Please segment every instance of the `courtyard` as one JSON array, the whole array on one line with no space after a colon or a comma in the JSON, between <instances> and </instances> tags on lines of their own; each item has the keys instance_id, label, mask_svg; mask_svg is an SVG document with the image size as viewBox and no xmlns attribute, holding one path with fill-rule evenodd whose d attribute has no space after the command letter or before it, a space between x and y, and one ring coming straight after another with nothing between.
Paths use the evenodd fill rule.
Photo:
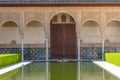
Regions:
<instances>
[{"instance_id":1,"label":"courtyard","mask_svg":"<svg viewBox=\"0 0 120 80\"><path fill-rule=\"evenodd\" d=\"M0 0L0 80L33 80L37 79L44 80L64 80L66 79L73 80L120 80L120 64L119 60L120 56L119 57L120 47L120 4L118 0L111 1L103 0L94 1L80 0L16 0L18 1L12 0Z\"/></svg>"}]
</instances>

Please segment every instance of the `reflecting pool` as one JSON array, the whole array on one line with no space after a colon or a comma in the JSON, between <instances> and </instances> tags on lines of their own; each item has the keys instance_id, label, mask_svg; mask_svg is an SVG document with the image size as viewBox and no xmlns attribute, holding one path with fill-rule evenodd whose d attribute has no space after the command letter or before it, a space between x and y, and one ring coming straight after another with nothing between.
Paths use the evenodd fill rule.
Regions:
<instances>
[{"instance_id":1,"label":"reflecting pool","mask_svg":"<svg viewBox=\"0 0 120 80\"><path fill-rule=\"evenodd\" d=\"M19 71L17 68L17 72L9 76L4 76L6 77L2 76L5 78L0 79L1 80L119 80L119 79L107 72L93 63L91 62L34 62L24 67L19 68Z\"/></svg>"}]
</instances>

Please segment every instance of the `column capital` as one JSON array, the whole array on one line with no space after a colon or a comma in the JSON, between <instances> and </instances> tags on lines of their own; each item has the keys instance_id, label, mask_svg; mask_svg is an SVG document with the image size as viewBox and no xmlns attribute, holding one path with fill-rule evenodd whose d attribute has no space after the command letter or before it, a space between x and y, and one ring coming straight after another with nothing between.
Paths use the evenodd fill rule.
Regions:
<instances>
[{"instance_id":1,"label":"column capital","mask_svg":"<svg viewBox=\"0 0 120 80\"><path fill-rule=\"evenodd\" d=\"M104 38L104 35L102 35L102 38Z\"/></svg>"},{"instance_id":2,"label":"column capital","mask_svg":"<svg viewBox=\"0 0 120 80\"><path fill-rule=\"evenodd\" d=\"M80 39L80 35L78 35L77 38Z\"/></svg>"},{"instance_id":3,"label":"column capital","mask_svg":"<svg viewBox=\"0 0 120 80\"><path fill-rule=\"evenodd\" d=\"M23 38L24 38L24 34L20 34L20 37Z\"/></svg>"}]
</instances>

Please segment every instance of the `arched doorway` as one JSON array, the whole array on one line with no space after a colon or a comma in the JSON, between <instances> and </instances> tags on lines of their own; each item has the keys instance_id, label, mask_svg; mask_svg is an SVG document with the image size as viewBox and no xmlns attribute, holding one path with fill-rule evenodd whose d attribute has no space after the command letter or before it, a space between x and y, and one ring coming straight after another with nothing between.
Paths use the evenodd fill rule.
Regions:
<instances>
[{"instance_id":1,"label":"arched doorway","mask_svg":"<svg viewBox=\"0 0 120 80\"><path fill-rule=\"evenodd\" d=\"M77 47L76 40L77 42L76 37L75 22L73 18L69 15L64 13L59 14L55 15L51 21L50 28L50 41L51 51L50 58L55 59L75 59L76 57L76 45Z\"/></svg>"}]
</instances>

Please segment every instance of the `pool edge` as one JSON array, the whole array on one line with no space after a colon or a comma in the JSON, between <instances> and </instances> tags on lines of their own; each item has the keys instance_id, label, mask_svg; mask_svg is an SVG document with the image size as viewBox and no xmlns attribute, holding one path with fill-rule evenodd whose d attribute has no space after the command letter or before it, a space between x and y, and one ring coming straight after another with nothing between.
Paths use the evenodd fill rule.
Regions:
<instances>
[{"instance_id":1,"label":"pool edge","mask_svg":"<svg viewBox=\"0 0 120 80\"><path fill-rule=\"evenodd\" d=\"M0 75L2 75L13 70L21 67L27 65L31 63L31 61L27 62L21 62L7 67L5 67L1 69L0 70Z\"/></svg>"},{"instance_id":2,"label":"pool edge","mask_svg":"<svg viewBox=\"0 0 120 80\"><path fill-rule=\"evenodd\" d=\"M102 68L110 73L115 76L119 79L120 79L120 67L113 64L109 63L105 61L92 61L92 62Z\"/></svg>"}]
</instances>

